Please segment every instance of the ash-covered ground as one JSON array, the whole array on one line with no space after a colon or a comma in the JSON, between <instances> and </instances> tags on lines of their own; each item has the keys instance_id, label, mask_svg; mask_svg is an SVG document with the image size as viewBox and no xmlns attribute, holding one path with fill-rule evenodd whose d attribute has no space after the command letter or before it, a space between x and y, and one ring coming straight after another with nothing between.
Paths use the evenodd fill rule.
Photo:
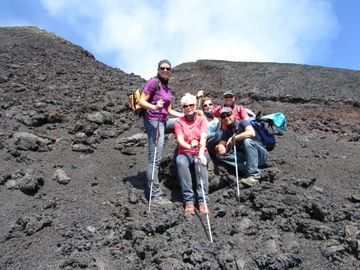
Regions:
<instances>
[{"instance_id":1,"label":"ash-covered ground","mask_svg":"<svg viewBox=\"0 0 360 270\"><path fill-rule=\"evenodd\" d=\"M271 153L260 184L252 188L241 188L240 204L236 197L235 171L216 163L214 172L210 174L210 220L214 243L209 242L206 219L197 215L191 220L184 218L179 189L173 163L174 136L167 137L161 172L165 192L173 204L148 211L144 191L145 183L146 139L143 135L142 120L129 111L127 94L146 82L140 76L125 73L96 61L90 52L48 32L32 27L0 28L0 215L0 269L296 269L360 269L360 142L360 71L356 71L290 64L229 62L205 60L180 65L174 68L171 83L175 93L174 106L178 109L181 94L202 89L211 93L218 104L224 87L236 89L238 102L253 110L268 113L280 111L287 115L288 123L285 135L277 137L278 145ZM156 63L143 63L153 66L156 74Z\"/></svg>"}]
</instances>

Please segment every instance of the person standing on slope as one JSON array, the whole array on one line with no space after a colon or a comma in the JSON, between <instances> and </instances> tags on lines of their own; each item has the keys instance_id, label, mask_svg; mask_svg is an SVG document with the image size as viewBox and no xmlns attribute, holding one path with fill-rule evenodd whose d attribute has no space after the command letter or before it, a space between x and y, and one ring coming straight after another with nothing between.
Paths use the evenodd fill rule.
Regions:
<instances>
[{"instance_id":1,"label":"person standing on slope","mask_svg":"<svg viewBox=\"0 0 360 270\"><path fill-rule=\"evenodd\" d=\"M144 125L148 140L148 152L146 172L149 198L154 206L167 204L172 202L163 196L158 176L158 170L162 156L164 141L164 134L168 115L179 117L184 115L172 109L171 100L172 102L172 91L168 84L171 73L171 63L167 60L161 60L158 64L157 75L146 82L141 95L139 102L142 108L146 109L144 117Z\"/></svg>"}]
</instances>

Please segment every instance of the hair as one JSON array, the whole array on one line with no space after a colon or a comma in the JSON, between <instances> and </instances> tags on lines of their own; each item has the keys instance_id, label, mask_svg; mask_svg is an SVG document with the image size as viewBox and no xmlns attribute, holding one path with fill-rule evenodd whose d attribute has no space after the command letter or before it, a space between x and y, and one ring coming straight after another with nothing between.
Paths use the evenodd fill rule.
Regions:
<instances>
[{"instance_id":1,"label":"hair","mask_svg":"<svg viewBox=\"0 0 360 270\"><path fill-rule=\"evenodd\" d=\"M159 69L161 65L162 64L167 63L171 68L171 64L169 60L165 59L160 61L159 60L158 67Z\"/></svg>"},{"instance_id":2,"label":"hair","mask_svg":"<svg viewBox=\"0 0 360 270\"><path fill-rule=\"evenodd\" d=\"M196 105L196 97L193 95L189 93L186 93L181 99L181 105L185 105L185 103L194 104Z\"/></svg>"},{"instance_id":3,"label":"hair","mask_svg":"<svg viewBox=\"0 0 360 270\"><path fill-rule=\"evenodd\" d=\"M212 98L208 96L205 96L202 100L201 106L202 108L206 100L207 101L209 100L212 101Z\"/></svg>"}]
</instances>

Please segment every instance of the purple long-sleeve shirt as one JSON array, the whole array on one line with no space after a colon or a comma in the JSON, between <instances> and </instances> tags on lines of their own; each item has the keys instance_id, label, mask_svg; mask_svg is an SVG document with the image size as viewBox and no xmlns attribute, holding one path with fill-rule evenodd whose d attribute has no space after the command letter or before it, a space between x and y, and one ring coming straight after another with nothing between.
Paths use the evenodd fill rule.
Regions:
<instances>
[{"instance_id":1,"label":"purple long-sleeve shirt","mask_svg":"<svg viewBox=\"0 0 360 270\"><path fill-rule=\"evenodd\" d=\"M159 120L162 122L166 122L168 114L168 107L170 106L172 97L172 91L167 85L161 84L161 86L159 90L158 87L158 80L156 77L147 81L144 87L143 92L151 96L152 96L152 100L147 101L152 104L156 105L157 101L159 100L163 100L164 102L164 107L159 110L154 111L152 110L146 110L145 116L143 116L147 119L152 120ZM155 94L153 93L156 92Z\"/></svg>"}]
</instances>

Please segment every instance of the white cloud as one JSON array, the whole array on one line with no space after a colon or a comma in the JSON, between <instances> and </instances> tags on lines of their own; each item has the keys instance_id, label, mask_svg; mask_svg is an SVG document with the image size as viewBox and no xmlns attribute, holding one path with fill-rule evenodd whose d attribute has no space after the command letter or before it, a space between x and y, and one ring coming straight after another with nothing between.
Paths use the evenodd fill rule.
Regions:
<instances>
[{"instance_id":1,"label":"white cloud","mask_svg":"<svg viewBox=\"0 0 360 270\"><path fill-rule=\"evenodd\" d=\"M78 28L78 32L84 34L89 43L87 49L94 53L100 59L104 56L112 55L111 59L105 60L108 64L118 67L126 72L140 74L144 79L156 74L156 64L160 59L167 58L175 65L185 62L201 59L218 59L236 61L280 62L303 63L315 57L324 57L321 53L326 52L331 40L337 33L338 29L336 18L332 10L329 0L222 0L200 0L186 1L180 0L158 1L141 1L89 0L85 3L77 0L60 0L56 1L44 0L42 2L52 16L64 20Z\"/></svg>"}]
</instances>

